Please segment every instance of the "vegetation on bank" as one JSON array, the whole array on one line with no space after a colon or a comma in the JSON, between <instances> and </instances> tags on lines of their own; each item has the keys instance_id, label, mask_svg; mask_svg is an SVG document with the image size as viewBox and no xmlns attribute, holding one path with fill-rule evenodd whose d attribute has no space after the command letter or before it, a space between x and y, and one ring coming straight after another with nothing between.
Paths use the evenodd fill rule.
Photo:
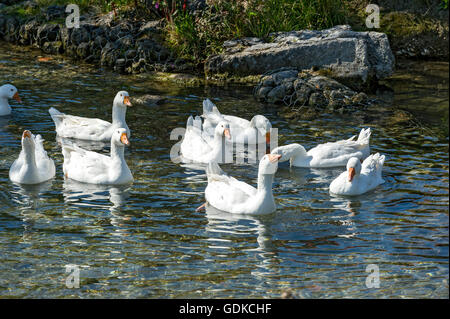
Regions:
<instances>
[{"instance_id":1,"label":"vegetation on bank","mask_svg":"<svg viewBox=\"0 0 450 319\"><path fill-rule=\"evenodd\" d=\"M62 5L73 3L79 5L82 14L93 8L99 13L114 12L118 19L125 17L141 18L146 20L163 19L165 23L165 44L181 57L199 65L210 55L219 53L223 50L222 43L227 40L244 37L256 37L269 39L272 32L306 29L323 29L339 24L349 24L356 30L367 30L365 23L366 14L365 7L371 2L367 0L242 0L238 1L224 0L206 0L207 5L204 10L193 12L189 6L194 2L202 2L193 0L35 0L36 5L27 7L17 6L11 9L12 13L22 17L36 16L45 8L51 5ZM380 1L381 13L381 28L377 30L388 34L390 38L407 36L413 34L436 33L436 21L429 15L430 9L439 11L448 10L448 0L413 0L416 7L422 6L424 14L417 14L406 10L399 12L386 1Z\"/></svg>"},{"instance_id":2,"label":"vegetation on bank","mask_svg":"<svg viewBox=\"0 0 450 319\"><path fill-rule=\"evenodd\" d=\"M38 14L44 8L50 5L60 5L72 3L78 4L82 12L93 5L103 12L109 12L113 10L119 15L127 16L126 12L135 11L135 15L150 19L161 18L165 20L165 31L167 45L184 58L199 63L212 54L220 53L223 41L241 37L257 37L268 38L271 32L306 29L322 29L347 22L345 6L341 0L246 0L240 1L218 0L207 0L208 6L199 14L193 14L187 7L191 1L185 0L116 0L112 1L102 0L36 0L37 6L25 8L17 7L14 13L20 16L29 16Z\"/></svg>"},{"instance_id":3,"label":"vegetation on bank","mask_svg":"<svg viewBox=\"0 0 450 319\"><path fill-rule=\"evenodd\" d=\"M281 31L288 31L304 29L322 29L346 22L345 8L340 0L250 0L237 2L221 0L210 1L208 7L201 16L193 16L184 10L178 10L174 15L172 20L167 25L167 39L169 46L185 57L191 57L195 60L199 61L212 54L220 53L222 49L222 43L227 40L244 37L251 37L268 38L271 33Z\"/></svg>"}]
</instances>

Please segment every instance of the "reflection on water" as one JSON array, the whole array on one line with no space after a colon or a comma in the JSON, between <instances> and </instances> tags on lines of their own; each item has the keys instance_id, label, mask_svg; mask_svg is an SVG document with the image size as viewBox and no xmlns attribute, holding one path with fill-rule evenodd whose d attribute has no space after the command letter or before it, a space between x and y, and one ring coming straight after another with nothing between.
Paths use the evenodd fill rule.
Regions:
<instances>
[{"instance_id":1,"label":"reflection on water","mask_svg":"<svg viewBox=\"0 0 450 319\"><path fill-rule=\"evenodd\" d=\"M63 193L66 204L71 205L85 207L96 207L109 209L112 213L121 209L119 208L126 203L126 200L129 196L130 185L122 186L117 186L97 185L77 182L71 179L65 179L63 185Z\"/></svg>"},{"instance_id":2,"label":"reflection on water","mask_svg":"<svg viewBox=\"0 0 450 319\"><path fill-rule=\"evenodd\" d=\"M377 105L362 114L351 116L326 115L311 121L287 121L279 115L279 109L256 102L251 95L251 86L190 88L152 80L143 76L117 76L60 58L44 63L36 62L34 53L22 53L0 43L0 76L2 83L9 82L19 88L23 104L12 102L13 114L0 120L0 297L158 298L223 297L279 297L285 289L291 289L296 296L307 298L416 298L448 298L448 133L433 115L399 118L395 110L418 104L417 99L428 97L427 110L448 100L448 89L437 88L434 75L423 70L413 81L418 93L411 92L405 81L394 77L390 83L394 88L393 107ZM278 210L271 215L259 217L230 215L208 207L206 212L196 212L196 207L203 203L206 184L205 165L172 163L169 150L178 141L169 139L172 128L185 128L187 116L202 113L202 100L208 96L225 113L249 118L258 113L264 114L278 130L279 144L300 143L307 149L323 142L349 138L363 127L372 127L371 150L385 154L387 158L383 172L385 183L365 195L352 198L330 196L328 186L345 168L321 169L292 168L286 163L281 163L275 176L273 188ZM88 185L65 179L62 172L63 159L48 108L52 106L65 113L110 119L112 101L116 92L124 88L132 95L151 94L167 96L166 103L151 107L133 107L127 114L127 122L133 133L132 145L125 150L125 157L135 179L132 185L120 187ZM8 169L21 150L20 137L25 128L42 135L47 152L55 161L57 171L54 179L44 184L28 187L9 182ZM237 179L256 185L258 167L256 163L220 165L224 171ZM65 265L78 265L80 269L80 289L66 289L65 284ZM367 264L379 265L381 285L379 289L366 289L365 284ZM79 146L109 154L109 142L101 145L76 141ZM402 71L400 77L408 75Z\"/></svg>"}]
</instances>

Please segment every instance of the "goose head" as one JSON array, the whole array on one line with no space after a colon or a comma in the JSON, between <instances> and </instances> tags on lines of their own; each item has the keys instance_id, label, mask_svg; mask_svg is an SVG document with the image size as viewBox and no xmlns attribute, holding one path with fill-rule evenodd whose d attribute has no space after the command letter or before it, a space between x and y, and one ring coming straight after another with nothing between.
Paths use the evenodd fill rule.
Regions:
<instances>
[{"instance_id":1,"label":"goose head","mask_svg":"<svg viewBox=\"0 0 450 319\"><path fill-rule=\"evenodd\" d=\"M283 145L285 146L280 146L272 150L271 154L274 154L281 155L280 162L284 162L290 160L291 166L296 160L300 161L308 157L306 150L301 144L293 143L295 144Z\"/></svg>"},{"instance_id":2,"label":"goose head","mask_svg":"<svg viewBox=\"0 0 450 319\"><path fill-rule=\"evenodd\" d=\"M278 166L278 162L281 157L281 155L275 154L265 154L260 161L258 171L259 175L272 175L276 173Z\"/></svg>"},{"instance_id":3,"label":"goose head","mask_svg":"<svg viewBox=\"0 0 450 319\"><path fill-rule=\"evenodd\" d=\"M348 176L348 181L351 182L354 178L354 177L359 175L361 171L361 164L360 160L356 157L353 157L348 160L346 168L347 168Z\"/></svg>"},{"instance_id":4,"label":"goose head","mask_svg":"<svg viewBox=\"0 0 450 319\"><path fill-rule=\"evenodd\" d=\"M266 137L266 143L270 145L270 131L272 127L271 123L270 122L265 116L261 115L255 115L251 120L250 122L250 126L257 129L261 135Z\"/></svg>"},{"instance_id":5,"label":"goose head","mask_svg":"<svg viewBox=\"0 0 450 319\"><path fill-rule=\"evenodd\" d=\"M119 106L125 108L128 106L132 106L129 95L127 91L119 91L116 95L114 100L114 104L115 106Z\"/></svg>"},{"instance_id":6,"label":"goose head","mask_svg":"<svg viewBox=\"0 0 450 319\"><path fill-rule=\"evenodd\" d=\"M24 130L22 136L21 145L22 143L22 148L26 156L26 158L31 158L34 156L35 150L35 144L31 131L27 130Z\"/></svg>"},{"instance_id":7,"label":"goose head","mask_svg":"<svg viewBox=\"0 0 450 319\"><path fill-rule=\"evenodd\" d=\"M218 123L215 129L215 136L222 137L220 136L224 136L228 139L231 139L230 128L230 127L229 123L223 121Z\"/></svg>"},{"instance_id":8,"label":"goose head","mask_svg":"<svg viewBox=\"0 0 450 319\"><path fill-rule=\"evenodd\" d=\"M125 128L120 128L115 130L112 136L112 143L118 146L122 147L126 146L130 146L130 143L128 138L127 131Z\"/></svg>"},{"instance_id":9,"label":"goose head","mask_svg":"<svg viewBox=\"0 0 450 319\"><path fill-rule=\"evenodd\" d=\"M22 102L20 97L18 93L18 91L16 87L10 84L6 84L0 87L0 98L8 100L10 99L14 99L18 102L20 103Z\"/></svg>"}]
</instances>

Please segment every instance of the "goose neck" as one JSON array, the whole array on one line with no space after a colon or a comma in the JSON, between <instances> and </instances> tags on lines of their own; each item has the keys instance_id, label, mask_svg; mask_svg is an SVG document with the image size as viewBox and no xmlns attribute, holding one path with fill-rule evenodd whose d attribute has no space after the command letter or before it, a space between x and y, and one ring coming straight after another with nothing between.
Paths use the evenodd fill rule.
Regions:
<instances>
[{"instance_id":1,"label":"goose neck","mask_svg":"<svg viewBox=\"0 0 450 319\"><path fill-rule=\"evenodd\" d=\"M0 97L0 116L2 115L9 114L11 110L11 108L8 102L8 99L4 97Z\"/></svg>"},{"instance_id":2,"label":"goose neck","mask_svg":"<svg viewBox=\"0 0 450 319\"><path fill-rule=\"evenodd\" d=\"M115 160L124 161L124 148L126 147L117 145L115 143L111 143L111 158Z\"/></svg>"},{"instance_id":3,"label":"goose neck","mask_svg":"<svg viewBox=\"0 0 450 319\"><path fill-rule=\"evenodd\" d=\"M272 187L274 174L260 174L259 173L257 186L258 192L267 192L272 193Z\"/></svg>"},{"instance_id":4,"label":"goose neck","mask_svg":"<svg viewBox=\"0 0 450 319\"><path fill-rule=\"evenodd\" d=\"M125 121L126 111L126 107L118 105L116 103L113 105L112 118L112 122L115 124L122 124L122 125L126 123Z\"/></svg>"}]
</instances>

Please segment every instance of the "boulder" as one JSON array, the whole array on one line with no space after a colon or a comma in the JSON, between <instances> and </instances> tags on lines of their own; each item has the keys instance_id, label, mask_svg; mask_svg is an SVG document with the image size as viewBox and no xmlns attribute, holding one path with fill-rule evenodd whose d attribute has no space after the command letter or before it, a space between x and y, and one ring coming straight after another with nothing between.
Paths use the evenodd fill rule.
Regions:
<instances>
[{"instance_id":1,"label":"boulder","mask_svg":"<svg viewBox=\"0 0 450 319\"><path fill-rule=\"evenodd\" d=\"M146 94L141 96L136 97L132 97L132 102L141 105L150 106L154 106L163 103L166 99L166 98L161 96L155 95Z\"/></svg>"},{"instance_id":2,"label":"boulder","mask_svg":"<svg viewBox=\"0 0 450 319\"><path fill-rule=\"evenodd\" d=\"M349 25L343 25L320 31L308 30L275 33L270 35L274 39L270 42L264 42L260 39L250 39L229 41L224 43L225 52L221 54L212 56L205 62L205 73L210 75L227 73L240 76L264 74L272 70L283 68L293 68L300 70L314 68L327 70L333 78L354 88L360 88L371 82L388 77L393 73L395 61L386 34L377 32L360 32L352 31Z\"/></svg>"},{"instance_id":3,"label":"boulder","mask_svg":"<svg viewBox=\"0 0 450 319\"><path fill-rule=\"evenodd\" d=\"M254 90L254 95L257 101L275 104L282 104L296 108L303 108L310 109L322 112L326 109L330 111L355 110L368 104L368 96L364 93L355 91L335 80L325 76L318 74L320 71L305 70L301 71L281 69L282 70L273 71L270 75L262 76L259 83Z\"/></svg>"}]
</instances>

